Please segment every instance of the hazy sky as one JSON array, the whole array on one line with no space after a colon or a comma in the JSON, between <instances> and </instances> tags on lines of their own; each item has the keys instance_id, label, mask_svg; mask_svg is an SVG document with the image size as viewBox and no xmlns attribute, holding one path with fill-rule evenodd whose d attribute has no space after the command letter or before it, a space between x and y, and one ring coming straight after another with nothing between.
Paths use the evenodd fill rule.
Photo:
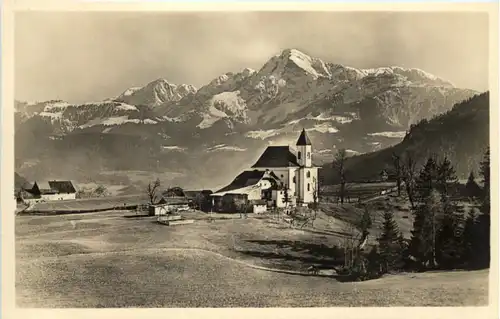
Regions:
<instances>
[{"instance_id":1,"label":"hazy sky","mask_svg":"<svg viewBox=\"0 0 500 319\"><path fill-rule=\"evenodd\" d=\"M450 81L459 87L486 90L488 86L488 16L482 13L347 13L310 12L306 13L242 13L110 13L98 12L74 13L26 12L15 15L15 95L17 99L32 101L36 100L61 99L71 102L94 101L118 95L129 87L142 86L158 78L165 78L172 83L186 83L200 87L219 75L231 71L235 72L247 67L258 69L272 56L287 48L295 48L325 61L361 68L369 68L394 65L420 68Z\"/></svg>"}]
</instances>

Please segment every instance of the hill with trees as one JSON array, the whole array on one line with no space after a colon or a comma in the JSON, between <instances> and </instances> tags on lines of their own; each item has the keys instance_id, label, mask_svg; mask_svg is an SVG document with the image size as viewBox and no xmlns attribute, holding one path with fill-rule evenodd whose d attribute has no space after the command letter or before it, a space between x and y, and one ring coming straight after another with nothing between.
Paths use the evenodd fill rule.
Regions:
<instances>
[{"instance_id":1,"label":"hill with trees","mask_svg":"<svg viewBox=\"0 0 500 319\"><path fill-rule=\"evenodd\" d=\"M20 190L22 187L27 185L28 184L29 184L28 180L16 172L15 173L14 179L15 185L15 190Z\"/></svg>"},{"instance_id":2,"label":"hill with trees","mask_svg":"<svg viewBox=\"0 0 500 319\"><path fill-rule=\"evenodd\" d=\"M436 116L429 120L425 119L416 124L411 126L402 142L391 147L378 151L348 158L345 162L343 178L350 182L371 180L378 179L381 171L385 170L397 174L394 163L395 156L404 163L413 160L413 165L422 166L430 156L435 156L439 159L447 157L454 165L457 176L461 179L467 178L471 171L478 172L484 151L489 145L489 91L475 96L455 105L450 111ZM325 184L339 184L341 179L332 165L327 164L322 171Z\"/></svg>"}]
</instances>

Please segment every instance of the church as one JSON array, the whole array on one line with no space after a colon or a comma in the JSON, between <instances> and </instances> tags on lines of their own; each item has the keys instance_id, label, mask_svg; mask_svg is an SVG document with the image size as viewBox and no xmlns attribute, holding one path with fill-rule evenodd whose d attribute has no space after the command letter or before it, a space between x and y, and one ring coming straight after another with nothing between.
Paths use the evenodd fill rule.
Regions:
<instances>
[{"instance_id":1,"label":"church","mask_svg":"<svg viewBox=\"0 0 500 319\"><path fill-rule=\"evenodd\" d=\"M288 146L269 146L251 168L241 173L228 185L212 194L214 211L221 211L227 210L225 203L234 203L238 198L251 204L254 211L270 207L306 206L314 201L318 191L318 167L314 166L312 162L313 154L311 141L303 129L296 143L296 153Z\"/></svg>"}]
</instances>

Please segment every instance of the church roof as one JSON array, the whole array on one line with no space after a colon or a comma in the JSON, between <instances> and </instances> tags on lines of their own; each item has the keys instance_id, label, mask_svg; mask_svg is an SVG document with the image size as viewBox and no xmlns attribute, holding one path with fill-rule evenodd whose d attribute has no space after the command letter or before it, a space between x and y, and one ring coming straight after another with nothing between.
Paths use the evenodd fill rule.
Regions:
<instances>
[{"instance_id":1,"label":"church roof","mask_svg":"<svg viewBox=\"0 0 500 319\"><path fill-rule=\"evenodd\" d=\"M249 187L255 186L256 184L264 178L268 178L270 177L279 180L279 178L272 172L254 170L252 171L245 171L238 175L230 184L219 190L214 193L215 194L226 193L237 190L249 190ZM266 173L268 174L266 177Z\"/></svg>"},{"instance_id":2,"label":"church roof","mask_svg":"<svg viewBox=\"0 0 500 319\"><path fill-rule=\"evenodd\" d=\"M252 168L261 167L296 167L300 166L297 161L296 155L291 152L289 146L268 146L262 155L252 167Z\"/></svg>"},{"instance_id":3,"label":"church roof","mask_svg":"<svg viewBox=\"0 0 500 319\"><path fill-rule=\"evenodd\" d=\"M296 144L297 146L302 145L312 145L312 144L305 130L306 129L303 129L298 139Z\"/></svg>"},{"instance_id":4,"label":"church roof","mask_svg":"<svg viewBox=\"0 0 500 319\"><path fill-rule=\"evenodd\" d=\"M264 171L259 171L255 170L253 171L245 171L240 174L227 186L217 191L216 193L223 192L227 192L232 190L239 189L244 187L251 186L256 184L262 179L266 172Z\"/></svg>"}]
</instances>

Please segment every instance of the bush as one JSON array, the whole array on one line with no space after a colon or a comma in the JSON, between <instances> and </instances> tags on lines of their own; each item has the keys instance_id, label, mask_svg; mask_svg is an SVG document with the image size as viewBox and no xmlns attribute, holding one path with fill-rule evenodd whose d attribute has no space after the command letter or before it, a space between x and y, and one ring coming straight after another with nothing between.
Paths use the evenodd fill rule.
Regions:
<instances>
[{"instance_id":1,"label":"bush","mask_svg":"<svg viewBox=\"0 0 500 319\"><path fill-rule=\"evenodd\" d=\"M76 194L76 198L80 199L85 198L93 198L110 196L111 194L107 189L106 187L102 185L98 185L97 187L93 188L89 188L83 187L78 190Z\"/></svg>"},{"instance_id":2,"label":"bush","mask_svg":"<svg viewBox=\"0 0 500 319\"><path fill-rule=\"evenodd\" d=\"M367 254L361 254L356 261L351 267L342 267L337 270L338 278L341 281L348 282L359 281L363 281L380 278L383 274L380 269L380 257L377 251L376 246Z\"/></svg>"}]
</instances>

